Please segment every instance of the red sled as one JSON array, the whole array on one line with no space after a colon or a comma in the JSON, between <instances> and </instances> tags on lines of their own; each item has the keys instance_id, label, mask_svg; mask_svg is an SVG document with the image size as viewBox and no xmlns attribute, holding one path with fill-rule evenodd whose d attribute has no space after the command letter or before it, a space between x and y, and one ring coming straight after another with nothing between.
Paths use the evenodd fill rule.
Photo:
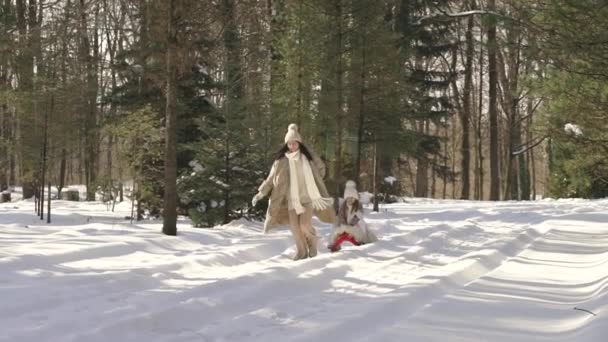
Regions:
<instances>
[{"instance_id":1,"label":"red sled","mask_svg":"<svg viewBox=\"0 0 608 342\"><path fill-rule=\"evenodd\" d=\"M335 240L332 244L328 246L331 252L336 252L338 251L342 248L340 247L343 242L347 241L356 246L357 246L361 245L355 240L353 236L347 233L341 233Z\"/></svg>"}]
</instances>

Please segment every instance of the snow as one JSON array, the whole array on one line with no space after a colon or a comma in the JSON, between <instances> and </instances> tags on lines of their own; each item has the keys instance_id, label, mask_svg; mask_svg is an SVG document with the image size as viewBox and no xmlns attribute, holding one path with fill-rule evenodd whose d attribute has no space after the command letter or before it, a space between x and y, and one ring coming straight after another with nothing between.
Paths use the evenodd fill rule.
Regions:
<instances>
[{"instance_id":1,"label":"snow","mask_svg":"<svg viewBox=\"0 0 608 342\"><path fill-rule=\"evenodd\" d=\"M368 192L360 192L359 195L359 200L361 204L365 205L370 203L372 198L373 198L373 194Z\"/></svg>"},{"instance_id":2,"label":"snow","mask_svg":"<svg viewBox=\"0 0 608 342\"><path fill-rule=\"evenodd\" d=\"M389 184L392 185L398 180L394 177L392 176L388 176L384 178L384 181Z\"/></svg>"},{"instance_id":3,"label":"snow","mask_svg":"<svg viewBox=\"0 0 608 342\"><path fill-rule=\"evenodd\" d=\"M578 125L570 123L568 123L564 126L564 130L569 134L572 134L578 137L579 136L583 135L582 129Z\"/></svg>"},{"instance_id":4,"label":"snow","mask_svg":"<svg viewBox=\"0 0 608 342\"><path fill-rule=\"evenodd\" d=\"M75 341L389 341L601 341L608 330L608 200L544 200L533 202L479 202L408 199L408 203L385 204L381 213L366 212L366 221L379 237L379 242L359 247L343 246L343 250L332 254L321 248L318 257L295 262L290 259L294 252L288 228L262 235L262 223L241 220L212 229L191 228L188 221L180 218L177 237L163 236L159 220L129 223L130 203L119 203L114 213L106 211L103 203L53 201L53 223L47 225L34 216L32 200L0 204L0 341L64 342ZM326 245L330 227L314 219L321 239L320 247Z\"/></svg>"},{"instance_id":5,"label":"snow","mask_svg":"<svg viewBox=\"0 0 608 342\"><path fill-rule=\"evenodd\" d=\"M223 188L229 188L230 186L222 181L216 177L215 176L211 176L209 179L214 182L218 185Z\"/></svg>"}]
</instances>

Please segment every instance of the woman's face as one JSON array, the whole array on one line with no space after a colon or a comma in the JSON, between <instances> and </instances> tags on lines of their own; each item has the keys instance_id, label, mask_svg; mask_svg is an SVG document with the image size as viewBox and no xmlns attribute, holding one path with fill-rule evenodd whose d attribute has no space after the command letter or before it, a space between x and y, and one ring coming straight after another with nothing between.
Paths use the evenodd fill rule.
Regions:
<instances>
[{"instance_id":1,"label":"woman's face","mask_svg":"<svg viewBox=\"0 0 608 342\"><path fill-rule=\"evenodd\" d=\"M352 206L354 204L355 200L356 199L352 197L348 197L346 200L347 205Z\"/></svg>"},{"instance_id":2,"label":"woman's face","mask_svg":"<svg viewBox=\"0 0 608 342\"><path fill-rule=\"evenodd\" d=\"M289 140L287 143L288 148L290 152L295 152L299 150L299 142L295 140Z\"/></svg>"}]
</instances>

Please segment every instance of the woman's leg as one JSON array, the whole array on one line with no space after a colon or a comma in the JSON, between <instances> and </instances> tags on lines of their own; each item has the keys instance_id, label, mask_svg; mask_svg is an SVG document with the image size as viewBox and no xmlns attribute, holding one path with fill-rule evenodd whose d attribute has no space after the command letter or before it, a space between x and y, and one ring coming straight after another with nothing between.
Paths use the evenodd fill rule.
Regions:
<instances>
[{"instance_id":1,"label":"woman's leg","mask_svg":"<svg viewBox=\"0 0 608 342\"><path fill-rule=\"evenodd\" d=\"M296 245L296 253L293 259L298 260L306 258L308 255L306 240L304 235L300 226L300 215L296 214L295 210L289 210L289 215L290 227L294 241Z\"/></svg>"},{"instance_id":2,"label":"woman's leg","mask_svg":"<svg viewBox=\"0 0 608 342\"><path fill-rule=\"evenodd\" d=\"M318 238L315 230L312 224L313 210L311 206L305 206L306 210L303 214L300 215L300 228L305 238L306 244L308 248L308 257L313 257L317 255L317 248Z\"/></svg>"}]
</instances>

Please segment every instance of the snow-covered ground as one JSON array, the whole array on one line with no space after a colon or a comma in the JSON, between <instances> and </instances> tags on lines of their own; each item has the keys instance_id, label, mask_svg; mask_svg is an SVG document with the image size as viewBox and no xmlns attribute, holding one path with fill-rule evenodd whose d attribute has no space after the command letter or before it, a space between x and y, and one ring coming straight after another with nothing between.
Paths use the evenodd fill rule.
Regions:
<instances>
[{"instance_id":1,"label":"snow-covered ground","mask_svg":"<svg viewBox=\"0 0 608 342\"><path fill-rule=\"evenodd\" d=\"M113 214L101 203L54 201L53 222L49 226L35 217L31 200L0 204L0 341L14 342L125 341L327 341L605 341L608 328L608 200L546 200L535 202L475 202L419 200L385 206L380 214L368 213L368 221L381 240L376 243L360 247L345 246L341 252L330 254L324 248L316 258L294 262L292 242L287 228L263 236L261 224L241 221L209 230L190 228L186 221L180 222L178 237L162 236L159 222L129 223L130 204L122 203ZM325 246L330 227L315 221Z\"/></svg>"}]
</instances>

